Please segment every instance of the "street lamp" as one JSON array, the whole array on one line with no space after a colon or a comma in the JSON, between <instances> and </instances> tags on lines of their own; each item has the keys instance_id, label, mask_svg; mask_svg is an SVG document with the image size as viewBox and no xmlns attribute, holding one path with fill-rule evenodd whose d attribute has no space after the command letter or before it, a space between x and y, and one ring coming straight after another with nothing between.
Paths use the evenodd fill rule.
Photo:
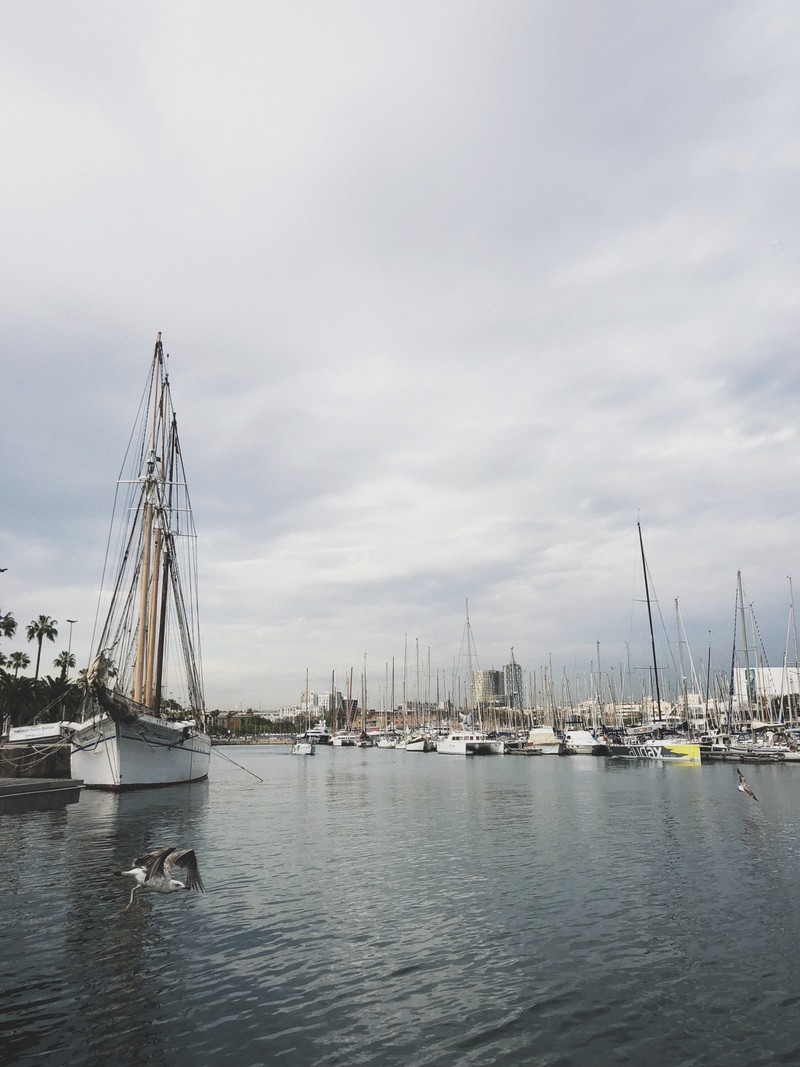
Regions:
<instances>
[{"instance_id":1,"label":"street lamp","mask_svg":"<svg viewBox=\"0 0 800 1067\"><path fill-rule=\"evenodd\" d=\"M65 620L69 623L70 628L69 632L68 651L68 662L71 652L72 630L73 625L79 620L70 619ZM69 669L69 665L67 665L67 674Z\"/></svg>"}]
</instances>

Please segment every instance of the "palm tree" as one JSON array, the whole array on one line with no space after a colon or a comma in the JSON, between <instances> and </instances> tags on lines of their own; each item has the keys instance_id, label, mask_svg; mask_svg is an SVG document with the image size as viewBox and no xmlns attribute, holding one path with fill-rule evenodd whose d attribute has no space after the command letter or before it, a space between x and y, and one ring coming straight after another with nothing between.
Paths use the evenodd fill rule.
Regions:
<instances>
[{"instance_id":1,"label":"palm tree","mask_svg":"<svg viewBox=\"0 0 800 1067\"><path fill-rule=\"evenodd\" d=\"M14 670L14 678L18 677L19 671L27 668L30 664L30 657L25 652L12 652L8 658L8 663Z\"/></svg>"},{"instance_id":2,"label":"palm tree","mask_svg":"<svg viewBox=\"0 0 800 1067\"><path fill-rule=\"evenodd\" d=\"M59 622L45 615L40 615L38 619L32 620L26 629L27 641L37 640L38 647L34 681L38 680L38 674L40 663L42 644L44 637L53 642L58 634L57 626Z\"/></svg>"},{"instance_id":3,"label":"palm tree","mask_svg":"<svg viewBox=\"0 0 800 1067\"><path fill-rule=\"evenodd\" d=\"M9 612L4 615L0 614L0 636L12 637L16 631L17 627L17 622L13 616L13 612Z\"/></svg>"},{"instance_id":4,"label":"palm tree","mask_svg":"<svg viewBox=\"0 0 800 1067\"><path fill-rule=\"evenodd\" d=\"M48 676L38 682L37 694L39 699L39 708L38 717L44 722L75 718L82 698L81 686L64 679Z\"/></svg>"},{"instance_id":5,"label":"palm tree","mask_svg":"<svg viewBox=\"0 0 800 1067\"><path fill-rule=\"evenodd\" d=\"M68 670L76 666L76 659L75 655L67 651L62 651L54 661L54 666L61 668L61 673L60 677L62 681L66 679Z\"/></svg>"},{"instance_id":6,"label":"palm tree","mask_svg":"<svg viewBox=\"0 0 800 1067\"><path fill-rule=\"evenodd\" d=\"M10 673L0 669L0 725L4 726L7 723L13 726L24 725L30 722L35 718L40 702L34 680L28 677L13 678Z\"/></svg>"}]
</instances>

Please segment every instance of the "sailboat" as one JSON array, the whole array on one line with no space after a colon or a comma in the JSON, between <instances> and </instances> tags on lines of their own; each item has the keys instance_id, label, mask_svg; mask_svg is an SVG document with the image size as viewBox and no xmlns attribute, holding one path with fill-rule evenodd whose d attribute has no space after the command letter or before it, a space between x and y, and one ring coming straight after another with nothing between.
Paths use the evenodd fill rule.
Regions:
<instances>
[{"instance_id":1,"label":"sailboat","mask_svg":"<svg viewBox=\"0 0 800 1067\"><path fill-rule=\"evenodd\" d=\"M657 708L657 722L654 728L643 725L640 729L609 740L608 753L612 758L659 760L667 762L700 763L701 757L699 742L689 742L686 738L665 736L654 630L646 560L640 523L637 523L647 607Z\"/></svg>"},{"instance_id":2,"label":"sailboat","mask_svg":"<svg viewBox=\"0 0 800 1067\"><path fill-rule=\"evenodd\" d=\"M466 618L464 634L462 641L462 652L466 647L467 667L467 706L462 729L449 730L447 735L437 741L437 752L443 754L466 755L502 755L505 751L505 745L502 740L488 737L481 727L474 727L473 697L475 685L473 663L474 644L469 617L469 605L466 601Z\"/></svg>"},{"instance_id":3,"label":"sailboat","mask_svg":"<svg viewBox=\"0 0 800 1067\"><path fill-rule=\"evenodd\" d=\"M195 587L197 574L196 539L165 358L159 332L148 379L118 485L109 546L116 545L120 554L115 567L107 560L105 573L110 579L103 596L108 609L93 660L87 671L83 719L72 737L71 774L88 787L116 791L199 781L207 777L212 745L206 732Z\"/></svg>"},{"instance_id":4,"label":"sailboat","mask_svg":"<svg viewBox=\"0 0 800 1067\"><path fill-rule=\"evenodd\" d=\"M308 668L306 671L306 681L304 697L304 707L307 721L306 728L304 735L296 737L291 748L291 754L298 755L314 755L316 750L316 743L310 736L310 716L309 699Z\"/></svg>"}]
</instances>

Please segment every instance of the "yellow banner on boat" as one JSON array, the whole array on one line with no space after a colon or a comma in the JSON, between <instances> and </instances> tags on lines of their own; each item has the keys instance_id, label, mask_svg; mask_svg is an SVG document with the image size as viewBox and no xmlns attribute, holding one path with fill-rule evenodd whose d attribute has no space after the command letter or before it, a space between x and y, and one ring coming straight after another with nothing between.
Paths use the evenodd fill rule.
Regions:
<instances>
[{"instance_id":1,"label":"yellow banner on boat","mask_svg":"<svg viewBox=\"0 0 800 1067\"><path fill-rule=\"evenodd\" d=\"M683 762L701 762L700 747L698 743L674 743L665 741L662 745L663 758L668 759L674 759Z\"/></svg>"}]
</instances>

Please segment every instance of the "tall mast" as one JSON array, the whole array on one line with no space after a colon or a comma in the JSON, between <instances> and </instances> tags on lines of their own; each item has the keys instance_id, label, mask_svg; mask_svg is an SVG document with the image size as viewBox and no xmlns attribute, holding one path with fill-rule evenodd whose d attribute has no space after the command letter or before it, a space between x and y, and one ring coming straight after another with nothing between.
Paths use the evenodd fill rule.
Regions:
<instances>
[{"instance_id":1,"label":"tall mast","mask_svg":"<svg viewBox=\"0 0 800 1067\"><path fill-rule=\"evenodd\" d=\"M749 718L753 719L751 696L751 686L749 652L744 602L741 578L741 570L737 570L737 588L739 603L739 608L742 632L742 639L744 643L745 677L746 707Z\"/></svg>"},{"instance_id":2,"label":"tall mast","mask_svg":"<svg viewBox=\"0 0 800 1067\"><path fill-rule=\"evenodd\" d=\"M156 553L155 570L160 572L162 581L159 618L157 630L158 637L155 652L155 664L152 691L151 706L159 709L161 705L163 668L166 632L166 620L173 544L170 538L166 536L159 525L156 530L156 540L155 545ZM169 458L167 514L172 516L175 454L177 447L177 423L173 416L168 449ZM165 441L162 450L162 455L167 454L167 446ZM163 560L160 567L158 563Z\"/></svg>"},{"instance_id":3,"label":"tall mast","mask_svg":"<svg viewBox=\"0 0 800 1067\"><path fill-rule=\"evenodd\" d=\"M797 684L798 668L800 665L800 658L798 655L798 642L795 611L792 582L791 576L788 577L790 592L790 612L792 623L792 631L794 639L795 667L795 688ZM793 690L791 685L789 685L789 721L792 726L794 722L796 708L795 703L797 699L796 695L793 696Z\"/></svg>"},{"instance_id":4,"label":"tall mast","mask_svg":"<svg viewBox=\"0 0 800 1067\"><path fill-rule=\"evenodd\" d=\"M363 687L362 688L362 730L366 735L367 715L367 655L365 651L364 656Z\"/></svg>"},{"instance_id":5,"label":"tall mast","mask_svg":"<svg viewBox=\"0 0 800 1067\"><path fill-rule=\"evenodd\" d=\"M637 522L643 570L651 642L655 689L656 693L658 716L658 720L661 721L661 704L660 691L652 615L647 572L647 566L644 552L641 525Z\"/></svg>"},{"instance_id":6,"label":"tall mast","mask_svg":"<svg viewBox=\"0 0 800 1067\"><path fill-rule=\"evenodd\" d=\"M408 734L407 707L407 632L404 639L403 683L402 687L403 701L403 715L404 733Z\"/></svg>"},{"instance_id":7,"label":"tall mast","mask_svg":"<svg viewBox=\"0 0 800 1067\"><path fill-rule=\"evenodd\" d=\"M144 492L146 496L144 515L137 646L135 665L133 700L142 704L149 696L149 688L152 684L152 666L154 654L154 622L148 609L154 595L153 581L157 582L157 568L153 568L152 551L153 546L154 506L153 501L156 463L157 423L161 386L161 374L163 360L160 331L157 337L154 355L151 386L152 398L152 417Z\"/></svg>"},{"instance_id":8,"label":"tall mast","mask_svg":"<svg viewBox=\"0 0 800 1067\"><path fill-rule=\"evenodd\" d=\"M331 673L330 707L332 727L332 736L335 736L337 731L337 726L338 710L336 698L335 669Z\"/></svg>"},{"instance_id":9,"label":"tall mast","mask_svg":"<svg viewBox=\"0 0 800 1067\"><path fill-rule=\"evenodd\" d=\"M467 598L465 605L466 620L465 625L467 656L467 681L466 704L469 726L474 729L476 724L473 721L474 703L474 671L472 657L472 641L471 628L469 619L468 600Z\"/></svg>"}]
</instances>

